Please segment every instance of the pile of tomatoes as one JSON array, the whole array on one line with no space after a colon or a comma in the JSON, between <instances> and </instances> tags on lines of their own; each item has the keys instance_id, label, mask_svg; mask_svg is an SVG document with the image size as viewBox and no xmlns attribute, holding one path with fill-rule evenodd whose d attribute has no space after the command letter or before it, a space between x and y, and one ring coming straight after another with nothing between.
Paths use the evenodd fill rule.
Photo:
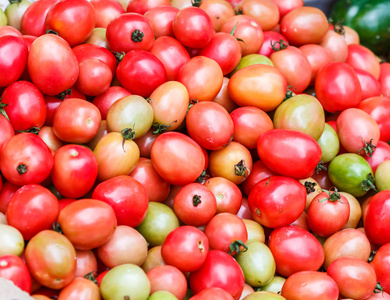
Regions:
<instances>
[{"instance_id":1,"label":"pile of tomatoes","mask_svg":"<svg viewBox=\"0 0 390 300\"><path fill-rule=\"evenodd\" d=\"M352 28L329 23L324 13L314 7L304 7L302 0L86 0L24 0L8 5L4 13L0 10L0 249L0 276L8 279L38 300L52 299L67 300L177 300L368 299L390 299L390 63L381 62L371 50L359 44L359 36Z\"/></svg>"}]
</instances>

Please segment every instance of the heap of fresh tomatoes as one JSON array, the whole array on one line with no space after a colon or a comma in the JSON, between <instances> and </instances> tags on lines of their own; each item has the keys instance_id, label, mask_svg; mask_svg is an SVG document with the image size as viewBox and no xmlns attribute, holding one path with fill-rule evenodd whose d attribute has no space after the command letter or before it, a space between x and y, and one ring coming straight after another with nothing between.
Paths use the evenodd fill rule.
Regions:
<instances>
[{"instance_id":1,"label":"heap of fresh tomatoes","mask_svg":"<svg viewBox=\"0 0 390 300\"><path fill-rule=\"evenodd\" d=\"M303 6L303 0L40 0L33 2L23 0L19 3L12 1L0 15L0 276L8 279L38 300L52 299L67 300L201 300L390 299L390 64L379 60L371 50L359 44L359 37L352 28L329 23L323 12L316 8Z\"/></svg>"}]
</instances>

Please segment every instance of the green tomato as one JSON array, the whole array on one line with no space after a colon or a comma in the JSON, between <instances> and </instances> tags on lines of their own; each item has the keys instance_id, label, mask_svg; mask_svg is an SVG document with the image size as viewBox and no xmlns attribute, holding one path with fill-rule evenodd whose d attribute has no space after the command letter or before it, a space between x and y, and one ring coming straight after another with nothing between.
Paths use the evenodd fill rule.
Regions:
<instances>
[{"instance_id":1,"label":"green tomato","mask_svg":"<svg viewBox=\"0 0 390 300\"><path fill-rule=\"evenodd\" d=\"M353 196L358 197L365 195L369 189L371 181L371 188L372 186L373 173L370 166L366 160L361 156L357 154L351 153L345 153L335 157L329 165L328 170L328 174L329 178L334 185L341 191L346 192L353 195Z\"/></svg>"},{"instance_id":2,"label":"green tomato","mask_svg":"<svg viewBox=\"0 0 390 300\"><path fill-rule=\"evenodd\" d=\"M260 287L265 285L271 281L275 273L276 266L275 265L275 261L271 251L266 245L258 240L249 240L246 244L248 248L245 252L241 251L236 257L236 259L244 273L246 283L247 283L253 287Z\"/></svg>"},{"instance_id":3,"label":"green tomato","mask_svg":"<svg viewBox=\"0 0 390 300\"><path fill-rule=\"evenodd\" d=\"M106 275L103 278L100 285L100 289L103 299L108 300L123 300L127 299L132 300L147 300L149 296L151 289L150 282L146 274L139 266L131 264L124 264L119 266L115 267L108 271Z\"/></svg>"},{"instance_id":4,"label":"green tomato","mask_svg":"<svg viewBox=\"0 0 390 300\"><path fill-rule=\"evenodd\" d=\"M178 298L176 297L171 293L167 291L156 291L147 299L150 300L178 300Z\"/></svg>"},{"instance_id":5,"label":"green tomato","mask_svg":"<svg viewBox=\"0 0 390 300\"><path fill-rule=\"evenodd\" d=\"M0 27L2 26L6 26L8 23L7 17L2 9L0 9Z\"/></svg>"},{"instance_id":6,"label":"green tomato","mask_svg":"<svg viewBox=\"0 0 390 300\"><path fill-rule=\"evenodd\" d=\"M15 255L20 256L22 253L24 249L25 244L24 241L22 234L15 228L9 225L4 224L0 224L0 256L7 255Z\"/></svg>"},{"instance_id":7,"label":"green tomato","mask_svg":"<svg viewBox=\"0 0 390 300\"><path fill-rule=\"evenodd\" d=\"M273 117L273 121L275 128L290 129L303 132L311 136L316 140L320 138L324 130L325 122L325 116L323 108L320 102L315 97L305 94L301 94L292 97L280 104L277 108Z\"/></svg>"},{"instance_id":8,"label":"green tomato","mask_svg":"<svg viewBox=\"0 0 390 300\"><path fill-rule=\"evenodd\" d=\"M321 148L322 152L321 161L325 163L331 162L330 161L334 158L335 158L339 151L340 143L337 133L329 124L325 123L324 131L323 132L321 136L317 141Z\"/></svg>"},{"instance_id":9,"label":"green tomato","mask_svg":"<svg viewBox=\"0 0 390 300\"><path fill-rule=\"evenodd\" d=\"M282 296L272 292L263 291L259 291L248 295L242 300L284 300L282 299L286 300L287 299Z\"/></svg>"},{"instance_id":10,"label":"green tomato","mask_svg":"<svg viewBox=\"0 0 390 300\"><path fill-rule=\"evenodd\" d=\"M271 60L267 57L263 55L257 54L250 54L243 57L242 57L239 63L236 68L231 74L232 75L239 70L245 68L245 67L257 64L262 64L271 66L275 66L274 65Z\"/></svg>"},{"instance_id":11,"label":"green tomato","mask_svg":"<svg viewBox=\"0 0 390 300\"><path fill-rule=\"evenodd\" d=\"M19 30L20 32L21 17L22 19L23 15L27 9L32 3L32 2L26 0L23 0L19 1L10 1L10 4L6 7L5 12L6 17L7 15L8 25L9 25Z\"/></svg>"},{"instance_id":12,"label":"green tomato","mask_svg":"<svg viewBox=\"0 0 390 300\"><path fill-rule=\"evenodd\" d=\"M266 291L271 292L278 294L280 294L282 288L286 280L285 278L278 276L274 276L272 280L266 285L262 287L261 288L262 291Z\"/></svg>"},{"instance_id":13,"label":"green tomato","mask_svg":"<svg viewBox=\"0 0 390 300\"><path fill-rule=\"evenodd\" d=\"M380 163L376 170L375 175L375 179L376 185L379 191L388 190L390 190L390 160L388 160L381 163Z\"/></svg>"},{"instance_id":14,"label":"green tomato","mask_svg":"<svg viewBox=\"0 0 390 300\"><path fill-rule=\"evenodd\" d=\"M141 224L136 228L144 237L149 244L149 246L155 246L162 245L166 237L171 231L180 226L179 220L171 208L164 204L157 202L149 202L148 210L146 216Z\"/></svg>"}]
</instances>

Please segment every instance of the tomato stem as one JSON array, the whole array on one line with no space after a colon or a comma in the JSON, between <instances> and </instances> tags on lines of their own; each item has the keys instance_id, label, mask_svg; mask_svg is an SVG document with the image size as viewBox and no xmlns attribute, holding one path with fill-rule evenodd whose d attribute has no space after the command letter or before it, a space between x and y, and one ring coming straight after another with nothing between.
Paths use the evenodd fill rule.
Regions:
<instances>
[{"instance_id":1,"label":"tomato stem","mask_svg":"<svg viewBox=\"0 0 390 300\"><path fill-rule=\"evenodd\" d=\"M121 51L123 52L113 52L114 55L116 59L118 65L120 62L121 62L125 55L125 52Z\"/></svg>"},{"instance_id":2,"label":"tomato stem","mask_svg":"<svg viewBox=\"0 0 390 300\"><path fill-rule=\"evenodd\" d=\"M345 36L345 30L343 25L341 25L343 24L339 22L335 24L334 25L334 31L339 34Z\"/></svg>"},{"instance_id":3,"label":"tomato stem","mask_svg":"<svg viewBox=\"0 0 390 300\"><path fill-rule=\"evenodd\" d=\"M375 180L375 179L371 173L369 173L366 178L366 179L361 182L361 184L363 191L369 191L371 189L375 191L375 192L379 192L378 191L374 184Z\"/></svg>"},{"instance_id":4,"label":"tomato stem","mask_svg":"<svg viewBox=\"0 0 390 300\"><path fill-rule=\"evenodd\" d=\"M372 252L371 250L370 256L368 260L368 262L371 262L374 258L377 252L377 250L373 250Z\"/></svg>"},{"instance_id":5,"label":"tomato stem","mask_svg":"<svg viewBox=\"0 0 390 300\"><path fill-rule=\"evenodd\" d=\"M203 170L199 177L195 180L195 182L199 182L199 183L203 182L207 174L205 170Z\"/></svg>"},{"instance_id":6,"label":"tomato stem","mask_svg":"<svg viewBox=\"0 0 390 300\"><path fill-rule=\"evenodd\" d=\"M234 164L235 175L239 176L243 176L243 179L247 178L246 177L246 171L250 172L249 171L245 164L245 160L242 160L235 165Z\"/></svg>"},{"instance_id":7,"label":"tomato stem","mask_svg":"<svg viewBox=\"0 0 390 300\"><path fill-rule=\"evenodd\" d=\"M333 192L330 190L320 189L324 192L328 193L329 197L328 198L324 198L318 201L321 203L327 201L334 202L339 201L341 204L340 198L341 200L341 196L338 192L338 190L335 186Z\"/></svg>"},{"instance_id":8,"label":"tomato stem","mask_svg":"<svg viewBox=\"0 0 390 300\"><path fill-rule=\"evenodd\" d=\"M380 283L381 282L377 282L376 286L373 292L373 293L377 294L382 293L384 292L383 288Z\"/></svg>"},{"instance_id":9,"label":"tomato stem","mask_svg":"<svg viewBox=\"0 0 390 300\"><path fill-rule=\"evenodd\" d=\"M315 173L318 174L322 171L327 171L327 166L326 168L323 162L324 161L319 161L319 162L316 167L315 169Z\"/></svg>"},{"instance_id":10,"label":"tomato stem","mask_svg":"<svg viewBox=\"0 0 390 300\"><path fill-rule=\"evenodd\" d=\"M9 0L9 3L12 4L16 3L19 4L23 1L21 0Z\"/></svg>"},{"instance_id":11,"label":"tomato stem","mask_svg":"<svg viewBox=\"0 0 390 300\"><path fill-rule=\"evenodd\" d=\"M197 7L199 7L201 3L201 0L191 0L191 2L192 6Z\"/></svg>"},{"instance_id":12,"label":"tomato stem","mask_svg":"<svg viewBox=\"0 0 390 300\"><path fill-rule=\"evenodd\" d=\"M53 230L59 233L63 234L62 228L61 227L59 223L55 222L53 224Z\"/></svg>"},{"instance_id":13,"label":"tomato stem","mask_svg":"<svg viewBox=\"0 0 390 300\"><path fill-rule=\"evenodd\" d=\"M134 139L136 134L134 130L135 123L134 125L133 123L133 129L129 128L126 128L121 131L121 134L123 138L122 143L122 147L124 152L126 152L124 148L125 141L128 140L132 140Z\"/></svg>"},{"instance_id":14,"label":"tomato stem","mask_svg":"<svg viewBox=\"0 0 390 300\"><path fill-rule=\"evenodd\" d=\"M314 188L317 184L314 182L306 181L304 184L304 185L306 189L307 194L309 194L313 192L315 192L315 188Z\"/></svg>"},{"instance_id":15,"label":"tomato stem","mask_svg":"<svg viewBox=\"0 0 390 300\"><path fill-rule=\"evenodd\" d=\"M173 124L177 122L177 120L175 120L169 125L161 124L157 122L155 122L152 124L153 134L158 134L166 132Z\"/></svg>"},{"instance_id":16,"label":"tomato stem","mask_svg":"<svg viewBox=\"0 0 390 300\"><path fill-rule=\"evenodd\" d=\"M280 41L275 41L273 44L271 39L270 43L272 48L272 50L277 51L283 50L287 48L290 45L287 42L282 39L278 40ZM279 47L276 47L277 46Z\"/></svg>"},{"instance_id":17,"label":"tomato stem","mask_svg":"<svg viewBox=\"0 0 390 300\"><path fill-rule=\"evenodd\" d=\"M194 195L192 200L194 208L195 207L196 207L201 203L202 203L201 199L200 201L201 197L200 195Z\"/></svg>"},{"instance_id":18,"label":"tomato stem","mask_svg":"<svg viewBox=\"0 0 390 300\"><path fill-rule=\"evenodd\" d=\"M55 94L55 98L62 100L64 100L67 95L71 95L71 89L68 89L64 91L56 95Z\"/></svg>"},{"instance_id":19,"label":"tomato stem","mask_svg":"<svg viewBox=\"0 0 390 300\"><path fill-rule=\"evenodd\" d=\"M4 95L0 98L0 115L2 115L9 121L10 121L8 116L4 109L4 107L8 106L10 104L7 104L1 103L1 101Z\"/></svg>"},{"instance_id":20,"label":"tomato stem","mask_svg":"<svg viewBox=\"0 0 390 300\"><path fill-rule=\"evenodd\" d=\"M246 252L248 249L248 248L241 240L237 240L233 242L229 245L229 255L235 256L239 254L240 250L240 247L243 247L244 249L240 251Z\"/></svg>"},{"instance_id":21,"label":"tomato stem","mask_svg":"<svg viewBox=\"0 0 390 300\"><path fill-rule=\"evenodd\" d=\"M131 40L136 43L141 42L142 42L144 35L144 34L141 30L137 29L136 29L132 32L131 36Z\"/></svg>"},{"instance_id":22,"label":"tomato stem","mask_svg":"<svg viewBox=\"0 0 390 300\"><path fill-rule=\"evenodd\" d=\"M55 30L48 29L46 32L46 34L53 34L58 36L59 35L58 32L54 31Z\"/></svg>"},{"instance_id":23,"label":"tomato stem","mask_svg":"<svg viewBox=\"0 0 390 300\"><path fill-rule=\"evenodd\" d=\"M358 155L363 149L367 156L372 157L372 155L376 148L376 146L372 144L373 139L370 140L368 144L361 136L361 138L364 144L364 147L358 150Z\"/></svg>"},{"instance_id":24,"label":"tomato stem","mask_svg":"<svg viewBox=\"0 0 390 300\"><path fill-rule=\"evenodd\" d=\"M28 170L28 169L27 165L26 165L22 163L18 165L16 169L17 169L19 175L21 175L25 174Z\"/></svg>"},{"instance_id":25,"label":"tomato stem","mask_svg":"<svg viewBox=\"0 0 390 300\"><path fill-rule=\"evenodd\" d=\"M288 88L292 87L295 88L292 86L288 86L287 89L286 94L283 100L283 102L295 96L296 94Z\"/></svg>"},{"instance_id":26,"label":"tomato stem","mask_svg":"<svg viewBox=\"0 0 390 300\"><path fill-rule=\"evenodd\" d=\"M39 132L41 128L37 127L33 127L27 130L17 130L17 132L24 133L32 133L38 135Z\"/></svg>"},{"instance_id":27,"label":"tomato stem","mask_svg":"<svg viewBox=\"0 0 390 300\"><path fill-rule=\"evenodd\" d=\"M97 275L97 271L93 271L88 273L84 276L84 278L89 280L93 282L98 285L98 283L96 279Z\"/></svg>"},{"instance_id":28,"label":"tomato stem","mask_svg":"<svg viewBox=\"0 0 390 300\"><path fill-rule=\"evenodd\" d=\"M195 99L191 99L189 102L189 103L187 111L188 112L191 107L198 103L198 101L195 97Z\"/></svg>"}]
</instances>

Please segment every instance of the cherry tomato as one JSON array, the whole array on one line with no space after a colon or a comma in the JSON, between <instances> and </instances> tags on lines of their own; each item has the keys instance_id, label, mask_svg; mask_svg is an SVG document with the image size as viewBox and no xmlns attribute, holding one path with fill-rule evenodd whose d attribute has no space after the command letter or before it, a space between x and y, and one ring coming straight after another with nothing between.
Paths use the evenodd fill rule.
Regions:
<instances>
[{"instance_id":1,"label":"cherry tomato","mask_svg":"<svg viewBox=\"0 0 390 300\"><path fill-rule=\"evenodd\" d=\"M125 10L119 2L120 1L110 0L93 0L89 2L93 5L95 13L95 27L106 28L110 22L118 16L125 13Z\"/></svg>"},{"instance_id":2,"label":"cherry tomato","mask_svg":"<svg viewBox=\"0 0 390 300\"><path fill-rule=\"evenodd\" d=\"M179 9L173 6L158 6L150 9L143 15L148 18L152 25L154 33L156 39L160 37L167 36L174 37L172 25L174 19L175 19L176 15L179 11Z\"/></svg>"},{"instance_id":3,"label":"cherry tomato","mask_svg":"<svg viewBox=\"0 0 390 300\"><path fill-rule=\"evenodd\" d=\"M4 145L15 135L14 130L11 124L7 119L5 116L3 116L0 108L0 126L2 129L0 132L0 155L1 157L2 150ZM0 190L1 192L1 188Z\"/></svg>"},{"instance_id":4,"label":"cherry tomato","mask_svg":"<svg viewBox=\"0 0 390 300\"><path fill-rule=\"evenodd\" d=\"M16 286L22 290L30 294L31 292L31 278L29 270L23 260L19 257L15 255L4 255L0 257L0 277L11 281Z\"/></svg>"},{"instance_id":5,"label":"cherry tomato","mask_svg":"<svg viewBox=\"0 0 390 300\"><path fill-rule=\"evenodd\" d=\"M342 33L338 32L337 29L330 29L326 34L322 40L320 44L323 47L328 50L328 52L334 62L345 62L348 54L348 45Z\"/></svg>"},{"instance_id":6,"label":"cherry tomato","mask_svg":"<svg viewBox=\"0 0 390 300\"><path fill-rule=\"evenodd\" d=\"M232 6L227 1L217 0L204 0L200 3L199 8L203 9L210 17L213 23L214 31L219 32L222 26L226 20L235 15L235 12Z\"/></svg>"},{"instance_id":7,"label":"cherry tomato","mask_svg":"<svg viewBox=\"0 0 390 300\"><path fill-rule=\"evenodd\" d=\"M158 291L167 291L171 293L179 300L184 300L187 292L187 281L185 276L180 270L175 267L168 265L160 265L162 266L157 266L148 271L147 274L151 284L151 294L152 294Z\"/></svg>"},{"instance_id":8,"label":"cherry tomato","mask_svg":"<svg viewBox=\"0 0 390 300\"><path fill-rule=\"evenodd\" d=\"M348 55L345 62L355 69L360 69L366 71L372 75L377 80L379 79L380 71L380 65L374 53L370 50L362 45L348 45Z\"/></svg>"},{"instance_id":9,"label":"cherry tomato","mask_svg":"<svg viewBox=\"0 0 390 300\"><path fill-rule=\"evenodd\" d=\"M280 19L281 19L289 12L304 5L304 1L302 0L292 0L294 1L288 0L273 0L273 1L277 6L279 10L280 15Z\"/></svg>"},{"instance_id":10,"label":"cherry tomato","mask_svg":"<svg viewBox=\"0 0 390 300\"><path fill-rule=\"evenodd\" d=\"M76 277L65 287L61 290L58 296L57 300L100 300L101 298L99 287L92 281L88 279L80 277Z\"/></svg>"}]
</instances>

